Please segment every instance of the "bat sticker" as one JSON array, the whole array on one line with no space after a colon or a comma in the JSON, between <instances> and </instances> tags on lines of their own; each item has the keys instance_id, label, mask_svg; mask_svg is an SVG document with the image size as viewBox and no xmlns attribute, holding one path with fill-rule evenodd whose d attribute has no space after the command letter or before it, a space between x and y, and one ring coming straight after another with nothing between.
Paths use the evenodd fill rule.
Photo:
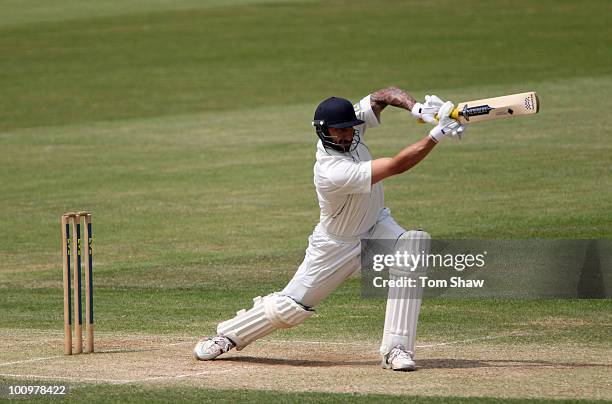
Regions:
<instances>
[{"instance_id":1,"label":"bat sticker","mask_svg":"<svg viewBox=\"0 0 612 404\"><path fill-rule=\"evenodd\" d=\"M462 110L460 111L460 115L464 117L467 121L469 121L469 117L473 116L484 115L488 115L493 108L488 105L477 106L475 107L470 107L466 104Z\"/></svg>"}]
</instances>

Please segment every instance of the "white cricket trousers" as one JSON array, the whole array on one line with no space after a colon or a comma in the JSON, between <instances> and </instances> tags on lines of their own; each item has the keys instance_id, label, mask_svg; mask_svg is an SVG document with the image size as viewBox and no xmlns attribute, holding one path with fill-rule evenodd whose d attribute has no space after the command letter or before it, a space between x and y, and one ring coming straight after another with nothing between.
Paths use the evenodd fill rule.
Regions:
<instances>
[{"instance_id":1,"label":"white cricket trousers","mask_svg":"<svg viewBox=\"0 0 612 404\"><path fill-rule=\"evenodd\" d=\"M397 239L406 232L391 216L389 209L383 208L380 213L376 223L368 232L360 237L350 238L339 238L328 234L317 227L309 238L309 243L304 260L293 277L281 293L290 297L304 306L311 308L316 306L352 274L361 268L361 240L365 238L382 239Z\"/></svg>"}]
</instances>

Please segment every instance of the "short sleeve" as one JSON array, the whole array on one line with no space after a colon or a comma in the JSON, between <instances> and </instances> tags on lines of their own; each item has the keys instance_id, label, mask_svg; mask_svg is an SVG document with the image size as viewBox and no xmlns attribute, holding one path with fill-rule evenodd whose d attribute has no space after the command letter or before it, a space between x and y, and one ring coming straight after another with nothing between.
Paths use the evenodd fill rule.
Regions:
<instances>
[{"instance_id":1,"label":"short sleeve","mask_svg":"<svg viewBox=\"0 0 612 404\"><path fill-rule=\"evenodd\" d=\"M371 193L371 161L356 162L348 159L333 159L320 166L317 174L317 186L324 192L330 192L342 194Z\"/></svg>"},{"instance_id":2,"label":"short sleeve","mask_svg":"<svg viewBox=\"0 0 612 404\"><path fill-rule=\"evenodd\" d=\"M357 118L365 121L366 128L370 128L377 127L380 123L372 109L371 105L370 94L359 101L358 103L354 104L355 113Z\"/></svg>"}]
</instances>

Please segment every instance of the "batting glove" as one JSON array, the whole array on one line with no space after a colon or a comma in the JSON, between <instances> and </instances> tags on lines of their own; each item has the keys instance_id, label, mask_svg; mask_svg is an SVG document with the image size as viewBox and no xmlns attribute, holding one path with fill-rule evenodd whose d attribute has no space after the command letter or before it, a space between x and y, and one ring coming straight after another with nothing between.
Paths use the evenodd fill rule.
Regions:
<instances>
[{"instance_id":1,"label":"batting glove","mask_svg":"<svg viewBox=\"0 0 612 404\"><path fill-rule=\"evenodd\" d=\"M438 112L439 120L438 124L430 131L429 135L436 143L446 136L450 136L460 141L467 129L467 125L461 124L457 121L451 118L450 115L455 106L449 100L440 107Z\"/></svg>"},{"instance_id":2,"label":"batting glove","mask_svg":"<svg viewBox=\"0 0 612 404\"><path fill-rule=\"evenodd\" d=\"M420 119L425 122L437 125L438 121L435 119L435 115L438 113L440 108L444 103L440 98L435 95L425 95L425 103L415 103L411 111L412 114L415 118Z\"/></svg>"}]
</instances>

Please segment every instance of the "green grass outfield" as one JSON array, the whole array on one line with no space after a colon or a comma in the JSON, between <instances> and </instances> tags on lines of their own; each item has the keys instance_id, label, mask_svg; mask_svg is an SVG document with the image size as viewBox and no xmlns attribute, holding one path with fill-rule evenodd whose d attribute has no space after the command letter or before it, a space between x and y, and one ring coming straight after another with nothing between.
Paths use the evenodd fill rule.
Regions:
<instances>
[{"instance_id":1,"label":"green grass outfield","mask_svg":"<svg viewBox=\"0 0 612 404\"><path fill-rule=\"evenodd\" d=\"M303 393L286 393L270 391L211 390L201 389L168 388L164 389L127 386L115 387L111 390L103 386L93 386L86 389L73 390L62 402L95 402L102 401L112 403L124 403L128 398L136 397L140 400L150 403L164 403L182 401L213 403L260 402L305 403L325 403L329 402L342 403L364 403L397 401L406 400L406 396L373 394L369 395L357 394ZM536 400L487 398L415 397L409 397L410 402L421 404L440 404L444 403L465 404L482 404L499 403L510 404L533 403L546 403L551 401L537 399ZM45 398L33 398L26 402L50 402ZM565 400L559 400L555 403L573 403L577 401Z\"/></svg>"},{"instance_id":2,"label":"green grass outfield","mask_svg":"<svg viewBox=\"0 0 612 404\"><path fill-rule=\"evenodd\" d=\"M0 0L0 314L0 329L62 330L60 213L83 208L94 212L96 309L97 331L197 336L211 332L218 321L249 305L252 297L282 288L301 260L318 213L312 178L315 138L310 122L316 103L333 94L354 100L384 86L397 85L421 100L426 93L457 101L536 90L543 104L539 116L473 125L462 143L445 141L420 165L407 174L385 181L386 202L399 224L427 229L435 238L612 238L612 136L607 111L612 110L612 54L610 50L612 2L604 1L499 1L493 6L485 2L374 2L174 1L97 1L93 6L70 0L55 1L53 7L34 1ZM505 332L539 331L525 342L587 343L611 348L612 306L609 301L555 301L431 300L424 302L418 338L428 341L448 341ZM358 280L351 280L321 305L318 316L299 328L274 335L282 339L377 340L382 330L384 301L360 299ZM368 132L368 143L375 157L389 156L427 133L403 111L385 110L381 128ZM303 401L300 393L208 392L218 398L268 400L279 394L283 400ZM93 395L118 394L116 401L143 396L145 388L79 387ZM579 322L560 331L532 323L553 318ZM167 398L200 399L201 390L167 389ZM348 396L320 394L320 400L344 400ZM376 402L380 396L359 397Z\"/></svg>"}]
</instances>

